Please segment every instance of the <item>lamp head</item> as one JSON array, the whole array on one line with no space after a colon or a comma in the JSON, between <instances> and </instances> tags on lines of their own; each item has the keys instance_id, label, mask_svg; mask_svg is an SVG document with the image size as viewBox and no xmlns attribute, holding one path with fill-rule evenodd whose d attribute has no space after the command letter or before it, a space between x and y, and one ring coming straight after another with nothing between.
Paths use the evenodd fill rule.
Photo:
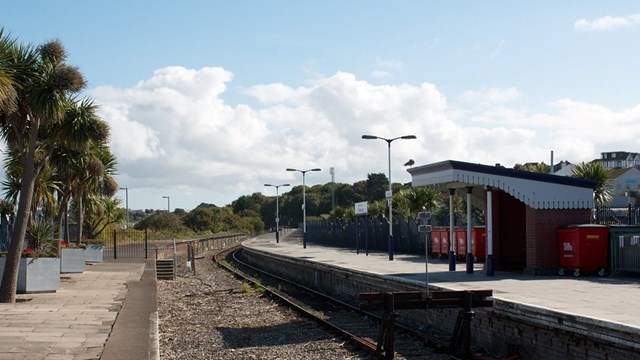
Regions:
<instances>
[{"instance_id":1,"label":"lamp head","mask_svg":"<svg viewBox=\"0 0 640 360\"><path fill-rule=\"evenodd\" d=\"M369 135L362 135L362 139L378 139L378 137L377 136Z\"/></svg>"},{"instance_id":2,"label":"lamp head","mask_svg":"<svg viewBox=\"0 0 640 360\"><path fill-rule=\"evenodd\" d=\"M399 138L403 139L414 139L418 138L414 135L406 135Z\"/></svg>"}]
</instances>

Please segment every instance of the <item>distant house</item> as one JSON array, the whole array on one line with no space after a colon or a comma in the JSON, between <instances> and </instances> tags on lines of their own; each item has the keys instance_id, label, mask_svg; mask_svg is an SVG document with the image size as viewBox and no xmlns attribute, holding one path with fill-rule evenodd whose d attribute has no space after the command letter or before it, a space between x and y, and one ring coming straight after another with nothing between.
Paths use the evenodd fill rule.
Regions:
<instances>
[{"instance_id":1,"label":"distant house","mask_svg":"<svg viewBox=\"0 0 640 360\"><path fill-rule=\"evenodd\" d=\"M617 151L613 152L605 152L601 153L601 158L593 160L595 162L601 162L605 168L614 169L630 168L640 166L640 153Z\"/></svg>"},{"instance_id":2,"label":"distant house","mask_svg":"<svg viewBox=\"0 0 640 360\"><path fill-rule=\"evenodd\" d=\"M599 162L605 167L611 170L613 198L609 206L614 207L627 207L629 202L634 206L635 200L631 192L639 192L640 176L640 153L634 152L615 151L611 152L605 152L601 153L601 158L592 161Z\"/></svg>"},{"instance_id":3,"label":"distant house","mask_svg":"<svg viewBox=\"0 0 640 360\"><path fill-rule=\"evenodd\" d=\"M619 168L611 169L611 176L613 180L612 184L613 198L609 206L614 207L627 207L629 203L635 206L635 199L630 192L636 192L640 191L640 165L637 166L628 168Z\"/></svg>"},{"instance_id":4,"label":"distant house","mask_svg":"<svg viewBox=\"0 0 640 360\"><path fill-rule=\"evenodd\" d=\"M601 152L601 158L593 160L592 162L599 162L606 168L611 170L612 186L612 201L607 205L613 207L619 208L628 206L629 202L633 205L635 205L634 193L640 192L640 153L619 151L612 152ZM558 163L554 164L552 174L560 176L572 176L574 165L567 161L561 161ZM526 163L531 164L535 165L537 163Z\"/></svg>"},{"instance_id":5,"label":"distant house","mask_svg":"<svg viewBox=\"0 0 640 360\"><path fill-rule=\"evenodd\" d=\"M573 174L573 169L574 165L567 161L560 161L559 163L555 164L554 164L552 173L555 175L562 176L572 176Z\"/></svg>"}]
</instances>

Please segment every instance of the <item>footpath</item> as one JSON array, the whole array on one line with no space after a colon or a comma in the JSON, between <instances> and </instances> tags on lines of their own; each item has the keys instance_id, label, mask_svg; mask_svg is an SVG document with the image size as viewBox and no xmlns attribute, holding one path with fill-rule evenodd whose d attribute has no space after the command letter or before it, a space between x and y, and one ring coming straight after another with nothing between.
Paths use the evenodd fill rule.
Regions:
<instances>
[{"instance_id":1,"label":"footpath","mask_svg":"<svg viewBox=\"0 0 640 360\"><path fill-rule=\"evenodd\" d=\"M93 359L116 360L159 359L157 340L157 311L155 273L152 260L125 259L87 265L84 273L62 274L60 289L54 293L27 294L17 295L18 301L13 304L0 304L0 360L58 360Z\"/></svg>"}]
</instances>

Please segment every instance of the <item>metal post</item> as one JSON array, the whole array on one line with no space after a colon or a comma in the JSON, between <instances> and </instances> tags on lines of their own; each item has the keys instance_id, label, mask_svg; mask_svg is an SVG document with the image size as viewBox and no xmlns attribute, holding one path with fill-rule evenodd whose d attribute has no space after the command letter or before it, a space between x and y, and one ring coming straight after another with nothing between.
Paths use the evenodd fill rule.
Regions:
<instances>
[{"instance_id":1,"label":"metal post","mask_svg":"<svg viewBox=\"0 0 640 360\"><path fill-rule=\"evenodd\" d=\"M277 186L276 189L276 242L279 243L279 192L278 190L279 186Z\"/></svg>"},{"instance_id":2,"label":"metal post","mask_svg":"<svg viewBox=\"0 0 640 360\"><path fill-rule=\"evenodd\" d=\"M167 199L167 210L169 214L170 212L170 196L162 196L162 197Z\"/></svg>"},{"instance_id":3,"label":"metal post","mask_svg":"<svg viewBox=\"0 0 640 360\"><path fill-rule=\"evenodd\" d=\"M279 187L284 186L290 186L290 184L273 185L271 184L264 184L264 186L271 187L275 187L276 189L276 220L275 218L276 224L276 242L279 243Z\"/></svg>"},{"instance_id":4,"label":"metal post","mask_svg":"<svg viewBox=\"0 0 640 360\"><path fill-rule=\"evenodd\" d=\"M492 190L491 186L487 186L487 203L486 226L486 233L487 251L486 268L487 276L494 276L493 251L493 224L492 195Z\"/></svg>"},{"instance_id":5,"label":"metal post","mask_svg":"<svg viewBox=\"0 0 640 360\"><path fill-rule=\"evenodd\" d=\"M306 194L305 175L306 171L302 172L303 186L303 249L306 249L307 243L306 221Z\"/></svg>"},{"instance_id":6,"label":"metal post","mask_svg":"<svg viewBox=\"0 0 640 360\"><path fill-rule=\"evenodd\" d=\"M304 170L295 169L291 168L287 168L286 171L296 171L302 173L303 185L303 241L303 248L307 249L306 248L307 243L306 220L306 191L305 176L306 172L313 171L321 171L321 169L320 168L316 168Z\"/></svg>"},{"instance_id":7,"label":"metal post","mask_svg":"<svg viewBox=\"0 0 640 360\"><path fill-rule=\"evenodd\" d=\"M466 200L467 202L467 243L466 266L466 273L472 274L474 270L473 268L474 258L472 251L472 212L471 199L473 187L469 186L467 188Z\"/></svg>"},{"instance_id":8,"label":"metal post","mask_svg":"<svg viewBox=\"0 0 640 360\"><path fill-rule=\"evenodd\" d=\"M392 217L392 205L393 195L392 190L391 167L391 144L394 140L401 139L416 139L416 135L406 135L389 139L377 136L371 135L362 135L362 139L378 139L386 141L388 145L388 160L389 182L389 189L386 195L388 203L389 211L389 216L388 220L389 224L389 235L388 246L389 260L392 261L394 253L393 222Z\"/></svg>"},{"instance_id":9,"label":"metal post","mask_svg":"<svg viewBox=\"0 0 640 360\"><path fill-rule=\"evenodd\" d=\"M628 198L628 225L632 225L632 213L631 200L631 196L630 191L627 191L626 194Z\"/></svg>"},{"instance_id":10,"label":"metal post","mask_svg":"<svg viewBox=\"0 0 640 360\"><path fill-rule=\"evenodd\" d=\"M454 209L454 199L455 189L451 188L449 191L449 207L450 223L449 230L450 228L449 241L449 271L456 271L455 246L455 241L454 216L455 216Z\"/></svg>"},{"instance_id":11,"label":"metal post","mask_svg":"<svg viewBox=\"0 0 640 360\"><path fill-rule=\"evenodd\" d=\"M391 262L394 258L394 247L393 228L392 211L393 203L392 205L393 197L392 189L391 168L391 144L392 140L387 141L388 145L388 162L389 184L389 188L388 192L387 197L389 212L389 234L388 247L389 259Z\"/></svg>"}]
</instances>

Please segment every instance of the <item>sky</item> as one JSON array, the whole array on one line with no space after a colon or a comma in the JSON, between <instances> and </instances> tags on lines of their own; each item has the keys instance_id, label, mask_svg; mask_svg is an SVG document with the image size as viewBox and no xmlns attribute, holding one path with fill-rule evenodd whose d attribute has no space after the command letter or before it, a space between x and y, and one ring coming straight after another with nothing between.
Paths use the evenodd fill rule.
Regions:
<instances>
[{"instance_id":1,"label":"sky","mask_svg":"<svg viewBox=\"0 0 640 360\"><path fill-rule=\"evenodd\" d=\"M369 173L389 173L389 149L386 141L361 139L364 133L388 139L415 134L416 140L394 140L390 146L391 181L411 182L404 164L412 158L417 166L448 160L512 167L527 162L549 162L553 150L554 162L564 160L574 163L599 158L602 152L621 151L640 152L640 3L634 1L548 0L533 1L321 0L208 1L128 0L91 1L67 0L4 0L0 9L0 27L24 44L38 45L53 38L61 41L69 52L68 63L78 67L89 83L82 95L93 99L111 128L110 146L118 160L117 180L123 189L118 195L132 209L192 209L202 203L224 206L241 196L258 192L274 197L276 189L264 183L302 185L302 173L284 170L322 168L305 174L306 186L332 182L330 168L334 168L334 181L349 184L366 179ZM279 195L290 190L282 186Z\"/></svg>"}]
</instances>

